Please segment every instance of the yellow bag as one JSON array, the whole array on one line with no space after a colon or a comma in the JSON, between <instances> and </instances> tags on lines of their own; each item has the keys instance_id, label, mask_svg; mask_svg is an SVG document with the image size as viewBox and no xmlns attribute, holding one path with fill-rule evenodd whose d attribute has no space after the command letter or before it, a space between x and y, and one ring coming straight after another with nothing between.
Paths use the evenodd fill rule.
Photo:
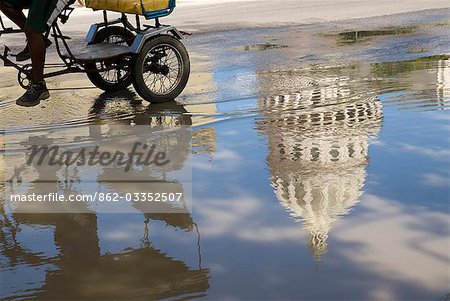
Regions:
<instances>
[{"instance_id":1,"label":"yellow bag","mask_svg":"<svg viewBox=\"0 0 450 301\"><path fill-rule=\"evenodd\" d=\"M149 12L161 10L169 8L169 0L142 0L143 7L142 6L140 0L86 0L86 7L91 8L97 10L104 10L113 11L132 14L143 15L143 9L144 8L144 12Z\"/></svg>"}]
</instances>

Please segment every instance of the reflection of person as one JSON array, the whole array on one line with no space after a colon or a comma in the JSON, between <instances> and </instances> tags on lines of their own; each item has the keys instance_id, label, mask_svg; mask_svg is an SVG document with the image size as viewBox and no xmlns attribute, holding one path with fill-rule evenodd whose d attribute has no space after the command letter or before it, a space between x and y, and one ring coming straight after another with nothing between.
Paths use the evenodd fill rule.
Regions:
<instances>
[{"instance_id":1,"label":"reflection of person","mask_svg":"<svg viewBox=\"0 0 450 301\"><path fill-rule=\"evenodd\" d=\"M31 106L39 104L40 100L46 99L50 96L43 77L45 59L46 47L50 46L51 42L43 35L54 21L61 11L61 7L63 7L67 4L68 0L1 0L0 10L13 21L20 29L24 31L28 42L24 50L17 55L17 61L24 61L31 58L32 64L32 83L24 95L17 100L18 105ZM28 17L26 17L21 10L29 8Z\"/></svg>"}]
</instances>

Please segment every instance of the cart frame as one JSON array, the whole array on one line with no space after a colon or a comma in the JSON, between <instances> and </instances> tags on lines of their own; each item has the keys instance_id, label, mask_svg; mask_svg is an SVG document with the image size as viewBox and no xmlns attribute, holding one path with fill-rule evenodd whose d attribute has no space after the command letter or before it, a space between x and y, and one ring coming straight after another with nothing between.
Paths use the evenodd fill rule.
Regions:
<instances>
[{"instance_id":1,"label":"cart frame","mask_svg":"<svg viewBox=\"0 0 450 301\"><path fill-rule=\"evenodd\" d=\"M121 13L119 18L109 20L107 11L103 9L103 21L91 25L85 39L86 46L92 45L99 30L117 24L134 33L135 37L128 53L123 53L117 56L132 56L138 54L148 40L156 36L163 35L169 35L179 40L183 40L183 34L173 26L161 24L159 18L166 16L172 13L176 5L176 0L169 0L169 6L167 9L150 12L142 11L144 16L134 15L134 25L130 20L127 14ZM56 64L45 64L45 69L51 69L55 68L59 70L48 72L44 72L44 78L49 78L61 75L73 73L82 73L103 72L117 69L117 65L100 69L89 69L86 65L86 60L80 59L72 52L67 40L72 39L64 35L58 23L65 24L74 10L71 6L75 1L71 0L61 12L49 29L44 35L48 38L50 35L54 39L56 51L62 63ZM24 64L13 62L10 58L10 48L5 45L3 53L0 53L0 59L3 60L5 67L14 67L18 72L18 81L22 88L26 89L31 82L31 64ZM9 27L7 28L0 15L0 36L8 34L13 34L22 32L22 30ZM147 20L155 20L153 25L140 23L142 16ZM99 57L100 61L103 58Z\"/></svg>"}]
</instances>

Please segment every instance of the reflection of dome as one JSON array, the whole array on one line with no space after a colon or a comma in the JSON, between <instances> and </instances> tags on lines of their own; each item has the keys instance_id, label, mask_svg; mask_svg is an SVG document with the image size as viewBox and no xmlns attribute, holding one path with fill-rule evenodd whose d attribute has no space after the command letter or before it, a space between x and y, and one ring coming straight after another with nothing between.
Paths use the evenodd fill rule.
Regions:
<instances>
[{"instance_id":1,"label":"reflection of dome","mask_svg":"<svg viewBox=\"0 0 450 301\"><path fill-rule=\"evenodd\" d=\"M348 214L349 210L358 202L365 179L365 169L368 163L368 135L376 134L380 128L382 114L380 102L376 99L350 98L351 90L342 78L337 85L335 79L329 81L331 87L323 86L327 81L322 80L320 86L308 84L302 92L291 95L271 97L260 101L260 108L265 114L258 127L268 135L269 153L267 160L272 176L272 182L276 195L283 206L288 209L293 217L302 221L310 236L309 246L317 260L326 252L328 235L334 222L341 216Z\"/></svg>"},{"instance_id":2,"label":"reflection of dome","mask_svg":"<svg viewBox=\"0 0 450 301\"><path fill-rule=\"evenodd\" d=\"M322 249L326 248L326 241L333 222L337 220L339 216L346 215L349 211L351 207L355 205L361 194L360 190L363 185L365 177L364 166L358 166L344 170L336 169L307 170L315 166L292 166L289 171L287 168L283 170L272 170L273 175L272 180L275 192L283 206L288 209L293 217L303 221L305 229L308 231L311 238L310 245L315 253L323 254Z\"/></svg>"},{"instance_id":3,"label":"reflection of dome","mask_svg":"<svg viewBox=\"0 0 450 301\"><path fill-rule=\"evenodd\" d=\"M438 100L442 102L448 101L450 98L450 60L439 60L438 62L437 79L437 92Z\"/></svg>"}]
</instances>

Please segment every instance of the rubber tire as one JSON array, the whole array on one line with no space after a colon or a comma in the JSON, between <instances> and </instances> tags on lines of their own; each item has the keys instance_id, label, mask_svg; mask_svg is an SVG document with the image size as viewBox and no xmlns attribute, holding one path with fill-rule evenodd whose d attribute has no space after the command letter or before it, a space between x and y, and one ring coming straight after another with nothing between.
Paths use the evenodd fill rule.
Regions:
<instances>
[{"instance_id":1,"label":"rubber tire","mask_svg":"<svg viewBox=\"0 0 450 301\"><path fill-rule=\"evenodd\" d=\"M131 73L128 78L119 84L112 84L103 80L102 76L97 72L87 72L87 76L92 83L98 88L106 92L113 92L123 90L129 87L132 83L132 78ZM121 36L129 42L127 43L130 47L133 42L135 36L132 32L128 30L123 27L115 26L110 26L100 30L96 35L92 43L93 44L101 43L107 40L108 36ZM87 63L86 66L87 69L95 69L97 63Z\"/></svg>"},{"instance_id":2,"label":"rubber tire","mask_svg":"<svg viewBox=\"0 0 450 301\"><path fill-rule=\"evenodd\" d=\"M136 57L132 65L132 73L133 85L137 93L144 99L151 103L162 103L174 100L174 99L180 95L186 86L189 79L190 71L190 61L188 53L184 45L176 38L170 35L159 35L147 41L140 52ZM167 44L172 46L177 49L181 57L183 64L181 79L178 85L170 93L163 95L159 95L152 92L148 89L144 81L142 68L144 59L145 59L149 51L160 44Z\"/></svg>"}]
</instances>

